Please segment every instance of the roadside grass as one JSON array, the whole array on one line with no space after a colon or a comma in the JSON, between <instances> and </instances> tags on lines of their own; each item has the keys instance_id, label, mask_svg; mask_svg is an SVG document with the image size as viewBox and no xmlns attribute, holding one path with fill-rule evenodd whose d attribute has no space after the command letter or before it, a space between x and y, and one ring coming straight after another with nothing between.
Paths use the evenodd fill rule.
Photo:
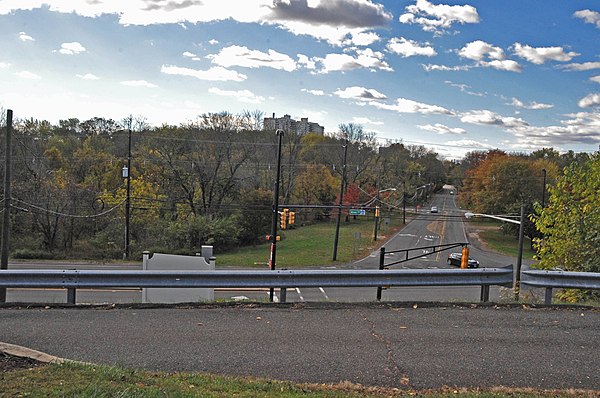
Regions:
<instances>
[{"instance_id":1,"label":"roadside grass","mask_svg":"<svg viewBox=\"0 0 600 398\"><path fill-rule=\"evenodd\" d=\"M484 222L476 221L471 224L473 228L481 228L478 232L480 237L487 245L491 249L497 252L508 256L517 257L518 253L518 239L511 235L504 234L501 229L501 222L486 221ZM523 246L523 259L533 259L536 253L535 250L531 250L531 241L528 237L524 237Z\"/></svg>"},{"instance_id":2,"label":"roadside grass","mask_svg":"<svg viewBox=\"0 0 600 398\"><path fill-rule=\"evenodd\" d=\"M350 217L349 221L341 220L336 262L332 261L336 225L335 220L303 226L278 232L282 239L276 243L276 258L277 268L307 267L320 265L350 262L368 255L402 226L401 218L391 218L388 225L381 219L377 242L373 242L374 221L372 217L367 218L361 217L354 218ZM217 266L267 267L270 255L270 242L252 247L245 247L217 254L216 258Z\"/></svg>"},{"instance_id":3,"label":"roadside grass","mask_svg":"<svg viewBox=\"0 0 600 398\"><path fill-rule=\"evenodd\" d=\"M90 397L98 398L111 397L127 398L132 397L218 397L294 398L299 397L332 398L383 397L407 397L411 396L432 397L486 398L513 397L531 398L536 397L552 397L593 396L593 392L577 390L555 391L538 391L530 389L517 389L497 388L486 391L458 389L448 387L438 390L417 391L392 388L366 387L348 382L333 385L317 384L302 384L262 379L217 376L208 374L152 372L100 365L65 363L0 373L0 396L8 398L17 397Z\"/></svg>"}]
</instances>

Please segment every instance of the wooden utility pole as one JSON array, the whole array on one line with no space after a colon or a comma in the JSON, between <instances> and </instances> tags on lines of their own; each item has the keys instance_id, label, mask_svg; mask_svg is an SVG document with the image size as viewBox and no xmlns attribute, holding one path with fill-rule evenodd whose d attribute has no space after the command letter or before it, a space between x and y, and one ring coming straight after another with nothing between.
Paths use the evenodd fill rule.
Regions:
<instances>
[{"instance_id":1,"label":"wooden utility pole","mask_svg":"<svg viewBox=\"0 0 600 398\"><path fill-rule=\"evenodd\" d=\"M12 161L12 148L11 144L12 136L13 110L7 110L6 138L5 149L5 164L4 187L3 219L2 230L2 238L0 258L0 269L4 270L8 268L9 247L10 237L10 219L11 197L11 181L12 175L11 171ZM6 288L0 288L0 303L6 302Z\"/></svg>"}]
</instances>

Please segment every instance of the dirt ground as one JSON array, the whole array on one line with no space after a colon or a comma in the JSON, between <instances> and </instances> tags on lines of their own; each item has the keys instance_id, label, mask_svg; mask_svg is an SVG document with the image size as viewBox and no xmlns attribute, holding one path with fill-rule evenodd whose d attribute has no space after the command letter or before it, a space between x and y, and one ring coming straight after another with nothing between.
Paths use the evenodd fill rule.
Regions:
<instances>
[{"instance_id":1,"label":"dirt ground","mask_svg":"<svg viewBox=\"0 0 600 398\"><path fill-rule=\"evenodd\" d=\"M46 365L45 363L41 362L28 358L17 357L0 352L0 373L8 372L20 369L26 369Z\"/></svg>"}]
</instances>

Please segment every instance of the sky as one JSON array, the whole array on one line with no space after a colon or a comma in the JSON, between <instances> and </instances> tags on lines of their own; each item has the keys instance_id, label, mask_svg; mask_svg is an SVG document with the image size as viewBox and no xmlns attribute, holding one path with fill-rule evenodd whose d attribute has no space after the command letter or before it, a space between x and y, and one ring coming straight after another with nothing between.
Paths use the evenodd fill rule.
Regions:
<instances>
[{"instance_id":1,"label":"sky","mask_svg":"<svg viewBox=\"0 0 600 398\"><path fill-rule=\"evenodd\" d=\"M459 158L469 151L499 148L509 152L528 152L550 147L559 151L594 152L600 147L600 2L596 0L473 0L458 1L410 0L49 0L0 0L0 108L13 110L15 119L43 119L55 124L64 119L144 117L151 126L178 125L194 121L200 114L226 111L235 114L256 110L279 117L287 114L321 124L327 133L335 133L340 124L357 123L383 142L402 142L408 145L425 145L446 158Z\"/></svg>"}]
</instances>

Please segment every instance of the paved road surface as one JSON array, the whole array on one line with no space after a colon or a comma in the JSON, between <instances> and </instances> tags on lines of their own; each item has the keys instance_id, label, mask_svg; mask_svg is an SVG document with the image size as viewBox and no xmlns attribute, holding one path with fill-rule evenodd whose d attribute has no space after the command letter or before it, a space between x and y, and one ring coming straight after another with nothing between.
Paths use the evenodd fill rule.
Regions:
<instances>
[{"instance_id":1,"label":"paved road surface","mask_svg":"<svg viewBox=\"0 0 600 398\"><path fill-rule=\"evenodd\" d=\"M302 382L334 383L347 380L359 384L415 388L511 386L545 388L580 388L600 390L600 310L578 309L533 309L498 307L420 306L387 304L323 304L308 304L198 307L192 308L88 308L20 309L0 308L0 341L21 345L61 357L98 363L119 364L153 370L210 372L222 374L255 376Z\"/></svg>"}]
</instances>

